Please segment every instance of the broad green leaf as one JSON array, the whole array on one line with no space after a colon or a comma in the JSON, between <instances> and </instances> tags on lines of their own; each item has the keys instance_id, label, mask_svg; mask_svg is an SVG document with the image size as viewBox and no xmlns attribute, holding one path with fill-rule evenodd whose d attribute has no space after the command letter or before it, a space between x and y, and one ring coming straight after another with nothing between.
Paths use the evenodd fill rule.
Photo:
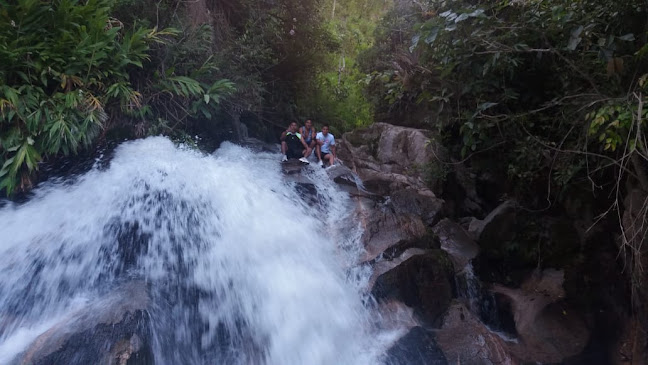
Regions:
<instances>
[{"instance_id":1,"label":"broad green leaf","mask_svg":"<svg viewBox=\"0 0 648 365\"><path fill-rule=\"evenodd\" d=\"M15 157L10 157L12 158L7 159L0 170L2 170L2 171L6 170L9 165L14 161Z\"/></svg>"},{"instance_id":2,"label":"broad green leaf","mask_svg":"<svg viewBox=\"0 0 648 365\"><path fill-rule=\"evenodd\" d=\"M437 38L438 34L439 34L440 28L438 27L433 27L427 35L424 41L425 41L426 44L431 45L432 45Z\"/></svg>"}]
</instances>

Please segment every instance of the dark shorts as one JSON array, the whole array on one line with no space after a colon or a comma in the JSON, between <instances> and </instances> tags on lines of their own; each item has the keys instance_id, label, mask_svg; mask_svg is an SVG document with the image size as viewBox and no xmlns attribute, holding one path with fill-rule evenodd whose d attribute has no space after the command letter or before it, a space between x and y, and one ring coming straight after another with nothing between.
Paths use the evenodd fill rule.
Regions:
<instances>
[{"instance_id":1,"label":"dark shorts","mask_svg":"<svg viewBox=\"0 0 648 365\"><path fill-rule=\"evenodd\" d=\"M289 149L286 154L287 158L290 159L298 159L304 157L303 152L305 151L303 150L291 150Z\"/></svg>"},{"instance_id":2,"label":"dark shorts","mask_svg":"<svg viewBox=\"0 0 648 365\"><path fill-rule=\"evenodd\" d=\"M323 160L326 159L329 154L330 156L330 153L321 152L321 155Z\"/></svg>"}]
</instances>

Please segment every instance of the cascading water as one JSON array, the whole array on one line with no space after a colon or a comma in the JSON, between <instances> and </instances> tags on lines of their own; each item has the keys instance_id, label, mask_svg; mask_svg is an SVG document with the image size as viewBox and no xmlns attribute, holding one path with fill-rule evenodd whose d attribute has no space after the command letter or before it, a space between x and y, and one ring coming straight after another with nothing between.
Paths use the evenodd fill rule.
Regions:
<instances>
[{"instance_id":1,"label":"cascading water","mask_svg":"<svg viewBox=\"0 0 648 365\"><path fill-rule=\"evenodd\" d=\"M510 342L517 342L514 331L514 324L510 323L504 324L499 314L495 297L492 292L484 289L478 277L475 275L472 263L468 263L461 272L455 276L455 281L457 289L457 297L464 301L469 310L479 317L489 330L497 335L504 340Z\"/></svg>"},{"instance_id":2,"label":"cascading water","mask_svg":"<svg viewBox=\"0 0 648 365\"><path fill-rule=\"evenodd\" d=\"M77 328L84 328L79 317L93 317L143 296L149 323L150 345L154 364L378 364L385 347L375 341L394 337L378 330L377 316L362 293L371 273L367 267L355 265L362 252L360 227L353 218L349 196L337 189L322 169L305 168L304 173L314 182L312 196L317 206L310 206L297 192L295 183L283 179L276 154L254 152L228 143L211 156L188 149L178 148L165 138L157 137L121 144L107 169L94 168L71 183L52 183L38 189L30 200L22 205L6 204L0 212L0 364L7 364L26 355L33 344L47 330L72 324Z\"/></svg>"}]
</instances>

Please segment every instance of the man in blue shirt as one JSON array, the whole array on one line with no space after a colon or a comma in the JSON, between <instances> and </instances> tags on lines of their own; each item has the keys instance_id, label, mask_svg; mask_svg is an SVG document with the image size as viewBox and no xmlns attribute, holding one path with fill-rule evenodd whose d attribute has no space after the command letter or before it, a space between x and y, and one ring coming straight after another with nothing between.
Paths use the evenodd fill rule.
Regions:
<instances>
[{"instance_id":1,"label":"man in blue shirt","mask_svg":"<svg viewBox=\"0 0 648 365\"><path fill-rule=\"evenodd\" d=\"M335 148L335 139L333 135L329 131L329 125L324 125L321 132L317 133L316 138L317 141L316 152L319 162L318 162L320 166L323 166L323 160L328 162L330 166L333 166L336 159Z\"/></svg>"}]
</instances>

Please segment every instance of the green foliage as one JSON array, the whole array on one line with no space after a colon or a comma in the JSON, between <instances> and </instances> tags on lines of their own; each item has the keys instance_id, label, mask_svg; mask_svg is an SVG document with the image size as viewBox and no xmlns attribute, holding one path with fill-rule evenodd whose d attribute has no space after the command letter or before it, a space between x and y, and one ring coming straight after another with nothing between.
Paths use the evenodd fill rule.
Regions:
<instances>
[{"instance_id":1,"label":"green foliage","mask_svg":"<svg viewBox=\"0 0 648 365\"><path fill-rule=\"evenodd\" d=\"M536 181L549 177L559 193L568 184L587 181L592 174L603 174L606 167L621 165L609 162L622 158L624 151L643 153L645 136L645 75L648 71L646 35L647 4L639 0L617 3L595 0L568 2L552 0L485 2L454 1L404 2L393 7L377 28L375 45L361 56L362 69L367 75L368 92L379 119L431 128L436 125L449 130L454 136L448 147L463 158L482 152L494 153L521 190L528 189Z\"/></svg>"},{"instance_id":2,"label":"green foliage","mask_svg":"<svg viewBox=\"0 0 648 365\"><path fill-rule=\"evenodd\" d=\"M81 147L88 146L98 134L107 118L106 108L110 103L137 104L140 96L129 84L128 68L142 66L149 43L159 36L155 30L139 28L128 31L109 18L110 2L98 0L85 2L62 0L49 3L27 0L21 0L12 5L3 2L0 9L0 109L1 113L0 136L1 143L0 158L2 165L0 187L12 192L24 167L30 172L36 169L41 156L74 153Z\"/></svg>"},{"instance_id":3,"label":"green foliage","mask_svg":"<svg viewBox=\"0 0 648 365\"><path fill-rule=\"evenodd\" d=\"M147 118L165 123L169 114L178 115L181 109L187 116L210 115L223 96L232 91L233 85L225 79L207 84L185 74L178 75L168 68L165 73L142 71L145 63L152 63L151 56L155 47L164 47L179 31L172 29L160 30L133 25L129 26L110 16L114 2L107 0L60 0L49 2L21 0L11 4L3 3L0 7L0 140L0 189L5 189L10 193L17 187L28 188L30 174L38 168L38 161L49 156L74 153L91 145L96 137L110 125L111 120L132 121ZM162 109L158 108L161 101L166 103L173 102L171 108ZM197 67L196 77L204 68Z\"/></svg>"},{"instance_id":4,"label":"green foliage","mask_svg":"<svg viewBox=\"0 0 648 365\"><path fill-rule=\"evenodd\" d=\"M648 126L648 110L642 107L648 103L648 97L638 94L635 100L615 100L609 101L585 116L585 120L589 125L589 136L595 137L598 142L603 145L603 150L615 152L620 146L628 149L631 154L638 149L645 152L647 148L643 130ZM642 81L640 81L640 86L645 88ZM633 131L637 133L632 134Z\"/></svg>"},{"instance_id":5,"label":"green foliage","mask_svg":"<svg viewBox=\"0 0 648 365\"><path fill-rule=\"evenodd\" d=\"M322 59L326 53L337 48L338 44L324 25L324 19L318 2L312 1L282 0L275 3L260 3L250 0L241 0L235 3L239 16L231 16L226 20L235 31L230 33L225 46L222 51L220 64L225 75L237 84L238 89L236 106L263 114L271 124L285 125L286 121L298 117L298 108L295 101L302 95L310 91L315 83L323 63Z\"/></svg>"},{"instance_id":6,"label":"green foliage","mask_svg":"<svg viewBox=\"0 0 648 365\"><path fill-rule=\"evenodd\" d=\"M328 0L325 4L325 9L324 13L328 19L326 27L339 46L321 57L321 67L311 87L302 91L296 100L299 115L312 119L321 124L328 123L335 133L342 133L360 127L365 126L373 122L373 110L363 91L365 86L364 82L365 76L360 70L356 61L358 54L367 49L372 45L375 26L380 16L391 3L377 0L344 2L335 0Z\"/></svg>"},{"instance_id":7,"label":"green foliage","mask_svg":"<svg viewBox=\"0 0 648 365\"><path fill-rule=\"evenodd\" d=\"M319 75L316 81L316 86L310 91L299 96L296 100L300 114L308 116L319 124L329 123L334 133L343 133L359 127L370 125L373 121L371 107L365 98L363 92L363 87L358 80L362 76L354 66L346 66L350 69L342 76L337 71L324 72ZM347 65L351 65L353 61L349 59Z\"/></svg>"}]
</instances>

